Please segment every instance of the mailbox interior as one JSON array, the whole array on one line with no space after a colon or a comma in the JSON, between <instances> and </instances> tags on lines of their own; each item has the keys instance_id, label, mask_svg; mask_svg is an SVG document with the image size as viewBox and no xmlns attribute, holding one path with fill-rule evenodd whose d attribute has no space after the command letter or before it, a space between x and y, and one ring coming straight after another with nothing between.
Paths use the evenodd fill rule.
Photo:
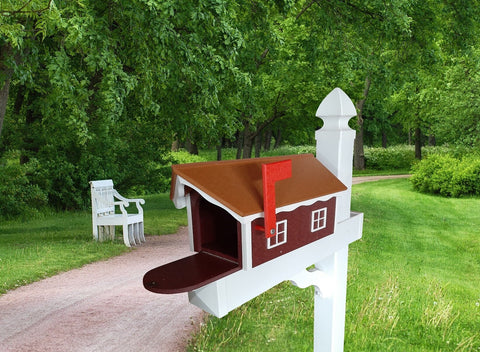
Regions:
<instances>
[{"instance_id":1,"label":"mailbox interior","mask_svg":"<svg viewBox=\"0 0 480 352\"><path fill-rule=\"evenodd\" d=\"M241 266L241 224L225 210L211 203L205 199L197 192L193 190L190 193L192 216L192 223L195 252L204 252L212 254L234 262Z\"/></svg>"},{"instance_id":2,"label":"mailbox interior","mask_svg":"<svg viewBox=\"0 0 480 352\"><path fill-rule=\"evenodd\" d=\"M241 269L241 226L239 222L223 209L207 201L196 191L190 190L194 244L195 254L161 266L147 272L144 277L144 285L148 290L158 293L177 293L191 291L208 284Z\"/></svg>"}]
</instances>

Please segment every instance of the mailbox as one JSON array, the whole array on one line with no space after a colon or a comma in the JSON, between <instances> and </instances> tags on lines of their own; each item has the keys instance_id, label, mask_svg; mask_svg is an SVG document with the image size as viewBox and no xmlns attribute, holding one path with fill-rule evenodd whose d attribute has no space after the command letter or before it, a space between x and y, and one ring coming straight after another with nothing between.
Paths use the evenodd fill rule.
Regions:
<instances>
[{"instance_id":1,"label":"mailbox","mask_svg":"<svg viewBox=\"0 0 480 352\"><path fill-rule=\"evenodd\" d=\"M284 280L290 280L299 287L317 286L316 294L330 302L322 314L333 322L333 315L343 315L325 333L325 339L330 340L328 346L343 344L343 328L346 287L346 269L349 244L362 236L363 213L350 213L353 139L356 133L348 127L348 120L356 114L353 104L343 91L337 88L324 99L317 112L324 121L324 128L316 132L317 156L309 154L176 165L172 166L171 198L177 208L187 208L190 246L194 254L151 270L144 275L143 286L152 292L164 294L187 292L191 303L218 317L222 316ZM317 268L308 270L314 263Z\"/></svg>"}]
</instances>

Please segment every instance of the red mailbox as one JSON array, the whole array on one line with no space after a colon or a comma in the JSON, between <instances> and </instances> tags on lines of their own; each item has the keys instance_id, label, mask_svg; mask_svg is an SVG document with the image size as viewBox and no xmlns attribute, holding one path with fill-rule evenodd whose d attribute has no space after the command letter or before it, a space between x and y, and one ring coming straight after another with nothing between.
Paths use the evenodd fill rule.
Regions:
<instances>
[{"instance_id":1,"label":"red mailbox","mask_svg":"<svg viewBox=\"0 0 480 352\"><path fill-rule=\"evenodd\" d=\"M177 205L188 207L191 240L195 254L151 270L144 276L144 285L150 291L160 293L175 293L192 291L241 269L249 270L334 233L336 194L348 189L311 154L279 157L174 165L171 197Z\"/></svg>"}]
</instances>

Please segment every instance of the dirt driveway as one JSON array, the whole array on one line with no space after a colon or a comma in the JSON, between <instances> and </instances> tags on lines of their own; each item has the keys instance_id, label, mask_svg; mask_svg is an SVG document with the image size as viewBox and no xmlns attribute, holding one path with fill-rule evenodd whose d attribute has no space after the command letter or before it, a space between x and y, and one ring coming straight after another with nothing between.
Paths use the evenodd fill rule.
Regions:
<instances>
[{"instance_id":1,"label":"dirt driveway","mask_svg":"<svg viewBox=\"0 0 480 352\"><path fill-rule=\"evenodd\" d=\"M193 331L199 327L203 315L202 311L188 302L187 294L161 295L151 293L143 288L142 279L145 272L157 266L190 254L188 245L186 228L181 228L178 234L147 238L147 243L126 254L104 261L95 263L19 288L0 297L0 352L90 351L167 352L184 351L188 339Z\"/></svg>"},{"instance_id":2,"label":"dirt driveway","mask_svg":"<svg viewBox=\"0 0 480 352\"><path fill-rule=\"evenodd\" d=\"M389 176L367 176L353 177L352 180L352 184L357 184L367 182L371 182L381 180L390 179L407 178L408 178L412 175L391 175Z\"/></svg>"},{"instance_id":3,"label":"dirt driveway","mask_svg":"<svg viewBox=\"0 0 480 352\"><path fill-rule=\"evenodd\" d=\"M153 268L180 258L190 254L186 228L181 228L177 234L147 238L147 243L126 254L101 262L94 263L17 289L0 297L0 352L88 352L92 351L105 352L111 351L122 352L169 352L184 351L190 335L199 327L204 315L202 311L188 302L187 294L161 295L151 293L143 288L142 281L144 273ZM393 176L391 177L368 177L354 178L353 184L387 178L395 178L408 176Z\"/></svg>"}]
</instances>

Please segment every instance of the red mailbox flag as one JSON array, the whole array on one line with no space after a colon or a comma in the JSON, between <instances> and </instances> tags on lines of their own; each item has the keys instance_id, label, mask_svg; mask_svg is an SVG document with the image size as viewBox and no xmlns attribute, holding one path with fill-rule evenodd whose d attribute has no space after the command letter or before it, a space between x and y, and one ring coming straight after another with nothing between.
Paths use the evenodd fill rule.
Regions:
<instances>
[{"instance_id":1,"label":"red mailbox flag","mask_svg":"<svg viewBox=\"0 0 480 352\"><path fill-rule=\"evenodd\" d=\"M275 184L278 181L292 177L292 160L286 160L277 162L262 165L263 196L264 208L264 227L258 229L265 232L266 238L274 237L276 234L276 217Z\"/></svg>"}]
</instances>

